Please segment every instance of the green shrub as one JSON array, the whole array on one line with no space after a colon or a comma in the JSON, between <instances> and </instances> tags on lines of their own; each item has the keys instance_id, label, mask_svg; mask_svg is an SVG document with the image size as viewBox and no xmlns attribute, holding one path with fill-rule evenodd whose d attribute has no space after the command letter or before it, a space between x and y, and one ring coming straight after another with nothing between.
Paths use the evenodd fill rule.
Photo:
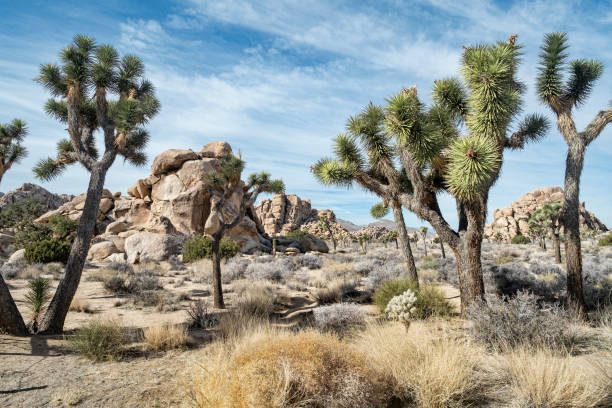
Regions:
<instances>
[{"instance_id":1,"label":"green shrub","mask_svg":"<svg viewBox=\"0 0 612 408\"><path fill-rule=\"evenodd\" d=\"M285 236L288 238L296 239L300 240L304 238L306 236L310 234L306 231L298 229L290 232Z\"/></svg>"},{"instance_id":2,"label":"green shrub","mask_svg":"<svg viewBox=\"0 0 612 408\"><path fill-rule=\"evenodd\" d=\"M187 263L196 261L204 258L208 259L212 259L212 238L208 236L198 235L188 240L183 247L183 262ZM226 237L223 237L220 242L220 255L221 259L228 259L234 256L238 253L239 249L238 245L232 240Z\"/></svg>"},{"instance_id":3,"label":"green shrub","mask_svg":"<svg viewBox=\"0 0 612 408\"><path fill-rule=\"evenodd\" d=\"M96 361L109 360L119 360L123 353L123 345L125 344L127 337L123 329L116 320L107 320L95 319L90 321L87 325L76 330L75 334L67 338L70 349L74 352Z\"/></svg>"},{"instance_id":4,"label":"green shrub","mask_svg":"<svg viewBox=\"0 0 612 408\"><path fill-rule=\"evenodd\" d=\"M16 231L15 234L15 245L17 249L26 248L30 244L34 242L52 239L53 237L51 228L48 225L44 224L35 223L31 221L24 221L15 226Z\"/></svg>"},{"instance_id":5,"label":"green shrub","mask_svg":"<svg viewBox=\"0 0 612 408\"><path fill-rule=\"evenodd\" d=\"M608 233L610 234L606 235L599 240L598 245L601 246L612 246L612 233Z\"/></svg>"},{"instance_id":6,"label":"green shrub","mask_svg":"<svg viewBox=\"0 0 612 408\"><path fill-rule=\"evenodd\" d=\"M29 289L25 297L26 303L32 314L31 317L32 321L31 326L32 331L36 333L38 318L43 311L47 302L51 298L50 291L50 281L44 278L39 277L29 281L28 284Z\"/></svg>"},{"instance_id":7,"label":"green shrub","mask_svg":"<svg viewBox=\"0 0 612 408\"><path fill-rule=\"evenodd\" d=\"M37 218L46 212L46 208L39 198L33 197L8 205L0 212L0 228L6 228L13 227L24 221L30 222Z\"/></svg>"},{"instance_id":8,"label":"green shrub","mask_svg":"<svg viewBox=\"0 0 612 408\"><path fill-rule=\"evenodd\" d=\"M514 244L527 244L531 243L531 241L528 237L519 234L519 235L514 236L511 240L511 243Z\"/></svg>"},{"instance_id":9,"label":"green shrub","mask_svg":"<svg viewBox=\"0 0 612 408\"><path fill-rule=\"evenodd\" d=\"M503 257L499 257L496 261L496 264L499 265L507 263L510 263L514 261L514 258L509 256L501 256Z\"/></svg>"},{"instance_id":10,"label":"green shrub","mask_svg":"<svg viewBox=\"0 0 612 408\"><path fill-rule=\"evenodd\" d=\"M61 215L57 215L50 218L48 222L49 227L52 231L55 238L64 239L72 235L76 231L78 226L78 222L71 219L65 216Z\"/></svg>"},{"instance_id":11,"label":"green shrub","mask_svg":"<svg viewBox=\"0 0 612 408\"><path fill-rule=\"evenodd\" d=\"M71 244L64 240L45 239L40 241L34 241L25 248L25 259L28 264L58 262L66 263L68 259L71 249Z\"/></svg>"},{"instance_id":12,"label":"green shrub","mask_svg":"<svg viewBox=\"0 0 612 408\"><path fill-rule=\"evenodd\" d=\"M400 295L410 288L417 296L417 301L414 306L416 309L414 316L419 319L423 319L434 316L447 316L451 314L453 310L452 306L445 298L443 293L433 285L422 285L417 288L416 282L408 279L398 279L386 282L376 290L372 298L374 304L378 307L381 312L385 310L386 306L393 297Z\"/></svg>"}]
</instances>

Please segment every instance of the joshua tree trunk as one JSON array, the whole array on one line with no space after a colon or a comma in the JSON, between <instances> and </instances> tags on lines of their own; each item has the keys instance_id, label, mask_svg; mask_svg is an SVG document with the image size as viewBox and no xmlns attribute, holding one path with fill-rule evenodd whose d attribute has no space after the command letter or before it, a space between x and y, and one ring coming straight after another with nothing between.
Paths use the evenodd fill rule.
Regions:
<instances>
[{"instance_id":1,"label":"joshua tree trunk","mask_svg":"<svg viewBox=\"0 0 612 408\"><path fill-rule=\"evenodd\" d=\"M553 246L555 258L555 262L558 264L562 263L561 258L560 241L559 236L559 232L553 229L552 234Z\"/></svg>"},{"instance_id":2,"label":"joshua tree trunk","mask_svg":"<svg viewBox=\"0 0 612 408\"><path fill-rule=\"evenodd\" d=\"M396 244L398 244L398 242L407 265L409 278L418 284L418 275L410 245L410 241L408 236L402 211L401 205L393 205L392 207L396 226L398 233Z\"/></svg>"},{"instance_id":3,"label":"joshua tree trunk","mask_svg":"<svg viewBox=\"0 0 612 408\"><path fill-rule=\"evenodd\" d=\"M399 249L398 239L397 238L395 239L396 249ZM409 245L409 239L410 238L406 237L408 243Z\"/></svg>"},{"instance_id":4,"label":"joshua tree trunk","mask_svg":"<svg viewBox=\"0 0 612 408\"><path fill-rule=\"evenodd\" d=\"M566 167L564 191L564 203L562 213L562 217L564 228L566 262L567 276L567 288L569 304L578 317L586 318L586 309L583 291L581 246L579 224L579 182L583 166L584 155L585 147L580 138L576 138L573 143L568 144L568 152L566 162Z\"/></svg>"},{"instance_id":5,"label":"joshua tree trunk","mask_svg":"<svg viewBox=\"0 0 612 408\"><path fill-rule=\"evenodd\" d=\"M424 254L427 258L428 255L427 250L426 240L426 236L424 236L423 239L424 250Z\"/></svg>"},{"instance_id":6,"label":"joshua tree trunk","mask_svg":"<svg viewBox=\"0 0 612 408\"><path fill-rule=\"evenodd\" d=\"M58 334L62 332L65 319L74 296L78 287L87 255L90 247L102 194L106 172L112 162L106 165L98 164L91 169L90 180L83 211L78 228L65 269L64 276L60 282L56 291L39 326L39 332L43 334Z\"/></svg>"},{"instance_id":7,"label":"joshua tree trunk","mask_svg":"<svg viewBox=\"0 0 612 408\"><path fill-rule=\"evenodd\" d=\"M225 307L223 298L222 293L222 286L220 256L220 243L221 237L218 237L216 233L214 236L213 234L212 249L212 256L213 278L213 297L214 307L220 309L224 309Z\"/></svg>"},{"instance_id":8,"label":"joshua tree trunk","mask_svg":"<svg viewBox=\"0 0 612 408\"><path fill-rule=\"evenodd\" d=\"M439 238L441 251L442 257L442 258L446 258L445 253L444 245L442 240L440 239Z\"/></svg>"},{"instance_id":9,"label":"joshua tree trunk","mask_svg":"<svg viewBox=\"0 0 612 408\"><path fill-rule=\"evenodd\" d=\"M22 336L28 334L27 328L4 280L0 273L0 331L5 331L10 334Z\"/></svg>"}]
</instances>

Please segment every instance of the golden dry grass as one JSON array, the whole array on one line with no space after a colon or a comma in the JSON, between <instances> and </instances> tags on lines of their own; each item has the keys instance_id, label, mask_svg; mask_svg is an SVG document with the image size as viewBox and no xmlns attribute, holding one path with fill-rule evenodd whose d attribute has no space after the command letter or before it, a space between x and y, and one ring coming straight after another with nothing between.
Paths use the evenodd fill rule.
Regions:
<instances>
[{"instance_id":1,"label":"golden dry grass","mask_svg":"<svg viewBox=\"0 0 612 408\"><path fill-rule=\"evenodd\" d=\"M188 332L186 327L182 325L165 325L163 326L155 326L143 329L143 331L145 346L148 350L158 351L182 348L188 344L189 340Z\"/></svg>"},{"instance_id":2,"label":"golden dry grass","mask_svg":"<svg viewBox=\"0 0 612 408\"><path fill-rule=\"evenodd\" d=\"M90 306L89 302L87 300L80 297L74 297L71 303L69 310L71 311L83 313L93 313L93 311Z\"/></svg>"},{"instance_id":3,"label":"golden dry grass","mask_svg":"<svg viewBox=\"0 0 612 408\"><path fill-rule=\"evenodd\" d=\"M200 367L193 372L190 385L190 394L195 406L200 407L231 408L279 407L328 407L333 408L364 407L380 407L389 395L386 378L369 364L365 354L342 342L337 337L312 331L301 332L296 334L260 327L232 345L218 346L210 353Z\"/></svg>"}]
</instances>

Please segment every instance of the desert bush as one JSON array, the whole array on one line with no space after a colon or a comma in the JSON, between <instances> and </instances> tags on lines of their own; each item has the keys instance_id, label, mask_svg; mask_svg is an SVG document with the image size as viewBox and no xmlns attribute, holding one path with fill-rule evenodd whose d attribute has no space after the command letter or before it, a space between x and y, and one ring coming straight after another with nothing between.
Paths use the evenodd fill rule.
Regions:
<instances>
[{"instance_id":1,"label":"desert bush","mask_svg":"<svg viewBox=\"0 0 612 408\"><path fill-rule=\"evenodd\" d=\"M324 304L340 302L348 295L353 292L354 292L357 285L357 281L351 279L349 280L338 280L328 283L326 287L319 288L313 293L314 297L318 302L320 304Z\"/></svg>"},{"instance_id":2,"label":"desert bush","mask_svg":"<svg viewBox=\"0 0 612 408\"><path fill-rule=\"evenodd\" d=\"M75 296L72 301L69 308L70 311L82 313L93 313L93 311L90 306L89 302L87 300L77 296Z\"/></svg>"},{"instance_id":3,"label":"desert bush","mask_svg":"<svg viewBox=\"0 0 612 408\"><path fill-rule=\"evenodd\" d=\"M25 296L26 303L31 313L31 330L35 333L37 330L37 324L38 318L43 312L47 302L51 299L50 288L50 281L44 278L39 277L28 281L28 290Z\"/></svg>"},{"instance_id":4,"label":"desert bush","mask_svg":"<svg viewBox=\"0 0 612 408\"><path fill-rule=\"evenodd\" d=\"M598 245L601 246L612 246L612 233L609 233L603 237L598 241Z\"/></svg>"},{"instance_id":5,"label":"desert bush","mask_svg":"<svg viewBox=\"0 0 612 408\"><path fill-rule=\"evenodd\" d=\"M71 240L71 235L77 231L78 222L71 219L63 215L57 215L50 218L47 222L47 224L51 230L54 238L59 239L64 239Z\"/></svg>"},{"instance_id":6,"label":"desert bush","mask_svg":"<svg viewBox=\"0 0 612 408\"><path fill-rule=\"evenodd\" d=\"M358 336L357 347L365 353L376 369L386 373L390 377L388 381L393 386L392 395L402 403L393 406L439 408L457 408L481 406L500 406L486 404L495 401L496 393L493 387L498 384L498 375L485 360L486 352L476 344L457 340L417 323L411 325L408 331L399 324L371 325L367 330Z\"/></svg>"},{"instance_id":7,"label":"desert bush","mask_svg":"<svg viewBox=\"0 0 612 408\"><path fill-rule=\"evenodd\" d=\"M67 337L68 344L71 350L76 353L95 361L110 360L119 360L123 354L123 347L127 340L127 335L117 320L112 320L92 319L84 327L78 328L74 334Z\"/></svg>"},{"instance_id":8,"label":"desert bush","mask_svg":"<svg viewBox=\"0 0 612 408\"><path fill-rule=\"evenodd\" d=\"M145 292L155 291L162 288L161 282L158 277L154 275L154 272L147 270L141 270L126 274L116 274L109 277L104 280L104 285L105 289L114 294L129 294L136 295Z\"/></svg>"},{"instance_id":9,"label":"desert bush","mask_svg":"<svg viewBox=\"0 0 612 408\"><path fill-rule=\"evenodd\" d=\"M285 236L288 238L290 238L300 240L302 239L309 234L307 231L301 230L298 229L290 232Z\"/></svg>"},{"instance_id":10,"label":"desert bush","mask_svg":"<svg viewBox=\"0 0 612 408\"><path fill-rule=\"evenodd\" d=\"M439 262L437 258L432 255L428 255L430 256L422 256L419 261L418 264L419 267L425 269L437 269L439 266Z\"/></svg>"},{"instance_id":11,"label":"desert bush","mask_svg":"<svg viewBox=\"0 0 612 408\"><path fill-rule=\"evenodd\" d=\"M531 242L531 240L527 237L523 235L520 234L515 236L511 239L511 243L514 244L530 244Z\"/></svg>"},{"instance_id":12,"label":"desert bush","mask_svg":"<svg viewBox=\"0 0 612 408\"><path fill-rule=\"evenodd\" d=\"M31 197L8 205L0 211L0 229L14 227L23 222L32 223L33 220L39 217L46 212L46 207L39 197Z\"/></svg>"},{"instance_id":13,"label":"desert bush","mask_svg":"<svg viewBox=\"0 0 612 408\"><path fill-rule=\"evenodd\" d=\"M103 281L104 287L108 292L115 294L127 293L128 290L125 278L121 275L114 275L107 278Z\"/></svg>"},{"instance_id":14,"label":"desert bush","mask_svg":"<svg viewBox=\"0 0 612 408\"><path fill-rule=\"evenodd\" d=\"M443 293L433 285L424 285L418 286L415 282L408 279L399 279L387 282L377 289L372 297L373 303L378 307L381 312L384 312L391 299L396 296L401 295L410 289L416 295L417 300L414 304L415 311L411 313L413 318L420 319L424 319L435 316L440 317L446 317L453 313L453 307L445 298Z\"/></svg>"},{"instance_id":15,"label":"desert bush","mask_svg":"<svg viewBox=\"0 0 612 408\"><path fill-rule=\"evenodd\" d=\"M306 267L311 270L320 269L323 264L322 258L318 256L313 254L305 254L300 256L296 257L296 262L299 266Z\"/></svg>"},{"instance_id":16,"label":"desert bush","mask_svg":"<svg viewBox=\"0 0 612 408\"><path fill-rule=\"evenodd\" d=\"M401 263L391 264L393 263L385 263L371 271L367 278L366 287L370 290L375 290L386 282L398 279L407 276L406 265Z\"/></svg>"},{"instance_id":17,"label":"desert bush","mask_svg":"<svg viewBox=\"0 0 612 408\"><path fill-rule=\"evenodd\" d=\"M69 242L62 240L47 239L40 241L35 241L29 244L25 249L25 259L28 264L37 263L44 263L57 262L66 263L70 254L71 246Z\"/></svg>"},{"instance_id":18,"label":"desert bush","mask_svg":"<svg viewBox=\"0 0 612 408\"><path fill-rule=\"evenodd\" d=\"M246 268L244 274L246 278L254 280L261 280L282 281L291 277L297 268L295 261L289 257L279 257L268 261L260 262L262 261L250 263Z\"/></svg>"},{"instance_id":19,"label":"desert bush","mask_svg":"<svg viewBox=\"0 0 612 408\"><path fill-rule=\"evenodd\" d=\"M184 243L182 252L183 258L183 262L188 263L196 261L204 258L208 259L212 259L212 238L204 235L198 235L193 237ZM223 237L220 242L220 255L221 259L230 259L238 253L239 249L238 245L234 241L227 237Z\"/></svg>"},{"instance_id":20,"label":"desert bush","mask_svg":"<svg viewBox=\"0 0 612 408\"><path fill-rule=\"evenodd\" d=\"M208 310L204 301L199 299L190 303L189 309L187 311L189 318L189 328L197 328L206 329L210 328L216 324L217 320L212 314L208 313Z\"/></svg>"},{"instance_id":21,"label":"desert bush","mask_svg":"<svg viewBox=\"0 0 612 408\"><path fill-rule=\"evenodd\" d=\"M148 350L159 351L163 351L172 349L183 348L187 346L189 338L186 327L182 325L165 325L161 326L156 326L145 328L143 331L145 346Z\"/></svg>"},{"instance_id":22,"label":"desert bush","mask_svg":"<svg viewBox=\"0 0 612 408\"><path fill-rule=\"evenodd\" d=\"M367 276L373 271L377 270L383 266L384 262L376 258L367 258L369 259L364 259L354 264L354 268L355 272L362 276Z\"/></svg>"},{"instance_id":23,"label":"desert bush","mask_svg":"<svg viewBox=\"0 0 612 408\"><path fill-rule=\"evenodd\" d=\"M23 269L24 269L24 265L15 263L6 263L1 266L0 267L0 273L5 280L10 279L14 279L18 277Z\"/></svg>"},{"instance_id":24,"label":"desert bush","mask_svg":"<svg viewBox=\"0 0 612 408\"><path fill-rule=\"evenodd\" d=\"M235 280L243 278L247 268L250 263L248 259L238 257L234 257L227 261L227 262L222 269L222 283L227 284Z\"/></svg>"},{"instance_id":25,"label":"desert bush","mask_svg":"<svg viewBox=\"0 0 612 408\"><path fill-rule=\"evenodd\" d=\"M116 273L130 274L134 272L133 266L129 263L126 261L112 261L103 269L115 271Z\"/></svg>"},{"instance_id":26,"label":"desert bush","mask_svg":"<svg viewBox=\"0 0 612 408\"><path fill-rule=\"evenodd\" d=\"M315 326L320 330L325 331L329 331L337 333L342 333L353 328L362 327L365 323L365 314L361 308L356 304L352 303L338 303L326 306L320 306L313 309L313 317Z\"/></svg>"},{"instance_id":27,"label":"desert bush","mask_svg":"<svg viewBox=\"0 0 612 408\"><path fill-rule=\"evenodd\" d=\"M260 333L254 332L230 349L220 347L198 366L192 377L190 393L194 407L222 407L245 408L267 407L271 408L292 407L313 407L346 408L350 407L371 408L385 406L389 388L385 376L371 367L365 355L331 335L310 332L288 333L284 332Z\"/></svg>"},{"instance_id":28,"label":"desert bush","mask_svg":"<svg viewBox=\"0 0 612 408\"><path fill-rule=\"evenodd\" d=\"M498 257L495 263L498 265L514 262L514 258L507 256Z\"/></svg>"},{"instance_id":29,"label":"desert bush","mask_svg":"<svg viewBox=\"0 0 612 408\"><path fill-rule=\"evenodd\" d=\"M474 305L468 309L467 314L473 323L471 333L475 339L496 350L505 350L514 348L518 346L545 347L554 350L569 352L580 346L583 339L576 329L568 320L560 307L551 304L542 309L538 304L538 299L535 295L521 291L512 298L491 296L487 298L487 302L479 305Z\"/></svg>"},{"instance_id":30,"label":"desert bush","mask_svg":"<svg viewBox=\"0 0 612 408\"><path fill-rule=\"evenodd\" d=\"M32 221L25 221L15 225L15 242L14 244L16 249L23 249L32 243L52 239L52 230L47 224L35 223Z\"/></svg>"}]
</instances>

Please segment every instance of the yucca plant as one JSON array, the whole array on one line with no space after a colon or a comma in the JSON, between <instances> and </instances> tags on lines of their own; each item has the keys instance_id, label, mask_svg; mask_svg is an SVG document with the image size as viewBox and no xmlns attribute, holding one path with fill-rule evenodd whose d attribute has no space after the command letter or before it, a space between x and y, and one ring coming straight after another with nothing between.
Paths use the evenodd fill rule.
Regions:
<instances>
[{"instance_id":1,"label":"yucca plant","mask_svg":"<svg viewBox=\"0 0 612 408\"><path fill-rule=\"evenodd\" d=\"M95 227L106 174L118 156L135 165L145 165L147 158L143 151L150 137L143 126L161 109L152 84L144 78L144 65L138 57L128 55L121 58L115 48L109 45L97 45L92 38L78 34L70 44L60 52L60 65L52 64L41 65L38 80L53 96L45 105L45 112L67 127L69 138L60 140L57 145L57 157L39 160L34 169L35 176L44 181L56 178L72 164L79 163L91 174L83 211L69 257L65 267L65 273L39 325L39 331L46 333L60 333L73 298L78 286ZM15 308L3 306L0 314L6 314L11 316L0 317L0 322L16 321ZM103 138L104 153L99 153L95 141L96 134ZM0 294L4 295L3 281L0 281ZM14 303L11 298L1 303Z\"/></svg>"},{"instance_id":2,"label":"yucca plant","mask_svg":"<svg viewBox=\"0 0 612 408\"><path fill-rule=\"evenodd\" d=\"M540 230L549 231L551 235L553 243L553 248L555 255L555 263L561 263L560 239L559 238L561 223L561 213L563 205L562 201L555 201L553 202L547 202L541 207L536 210L531 216L528 222L530 229L536 232Z\"/></svg>"},{"instance_id":3,"label":"yucca plant","mask_svg":"<svg viewBox=\"0 0 612 408\"><path fill-rule=\"evenodd\" d=\"M586 101L596 82L603 73L603 63L594 60L578 59L567 62L567 52L568 44L566 33L555 32L545 35L538 69L537 90L541 102L549 107L557 117L557 126L568 146L565 174L563 207L561 213L564 229L566 256L567 282L568 300L576 315L586 317L582 277L582 262L580 232L579 194L580 178L584 163L584 157L587 146L600 135L604 128L612 122L612 106L599 112L583 131L577 131L572 111Z\"/></svg>"},{"instance_id":4,"label":"yucca plant","mask_svg":"<svg viewBox=\"0 0 612 408\"><path fill-rule=\"evenodd\" d=\"M264 192L273 193L281 193L286 188L281 180L272 180L269 173L265 172L251 174L245 184L240 178L246 162L241 159L232 155L229 155L221 159L221 171L213 172L206 175L206 187L211 198L211 211L205 223L205 232L212 237L213 290L213 300L215 308L225 308L223 297L221 274L221 265L220 246L221 240L226 232L240 223L244 218L248 209L254 204L259 194ZM231 215L224 206L238 189L242 189L242 194L239 208L235 208Z\"/></svg>"},{"instance_id":5,"label":"yucca plant","mask_svg":"<svg viewBox=\"0 0 612 408\"><path fill-rule=\"evenodd\" d=\"M31 312L31 320L30 327L31 331L35 333L38 328L38 321L39 317L44 310L46 304L50 298L50 283L47 279L40 277L28 281L28 291L25 296L26 303Z\"/></svg>"},{"instance_id":6,"label":"yucca plant","mask_svg":"<svg viewBox=\"0 0 612 408\"><path fill-rule=\"evenodd\" d=\"M388 99L385 115L387 129L397 140L399 158L413 191L401 195L402 204L433 227L441 240L452 248L457 260L462 309L485 298L481 262L481 248L484 232L489 191L499 176L505 149L522 149L527 142L539 140L546 132L549 125L542 115L528 115L520 122L513 133L509 126L516 121L522 105L521 97L526 87L515 78L520 60L520 46L515 43L516 36L511 36L510 41L465 48L461 65L462 79L450 78L436 81L433 90L434 105L428 108L420 101L415 87L405 89ZM448 191L456 200L459 219L458 230L451 228L438 205L437 193ZM465 129L466 135L459 130Z\"/></svg>"},{"instance_id":7,"label":"yucca plant","mask_svg":"<svg viewBox=\"0 0 612 408\"><path fill-rule=\"evenodd\" d=\"M397 239L407 266L409 277L418 282L418 277L403 216L400 195L405 192L411 192L411 187L403 173L395 164L396 152L392 139L385 128L385 115L383 109L370 103L359 115L349 118L346 126L348 133L338 135L333 142L333 148L334 158L322 158L312 167L312 171L317 180L322 184L349 188L355 183L381 198L384 202L374 205L370 212L373 217L378 219L387 215L391 206L398 234Z\"/></svg>"},{"instance_id":8,"label":"yucca plant","mask_svg":"<svg viewBox=\"0 0 612 408\"><path fill-rule=\"evenodd\" d=\"M5 173L14 165L21 162L21 160L27 156L27 149L21 144L28 133L28 130L25 122L16 118L10 123L4 124L0 124L0 183Z\"/></svg>"}]
</instances>

